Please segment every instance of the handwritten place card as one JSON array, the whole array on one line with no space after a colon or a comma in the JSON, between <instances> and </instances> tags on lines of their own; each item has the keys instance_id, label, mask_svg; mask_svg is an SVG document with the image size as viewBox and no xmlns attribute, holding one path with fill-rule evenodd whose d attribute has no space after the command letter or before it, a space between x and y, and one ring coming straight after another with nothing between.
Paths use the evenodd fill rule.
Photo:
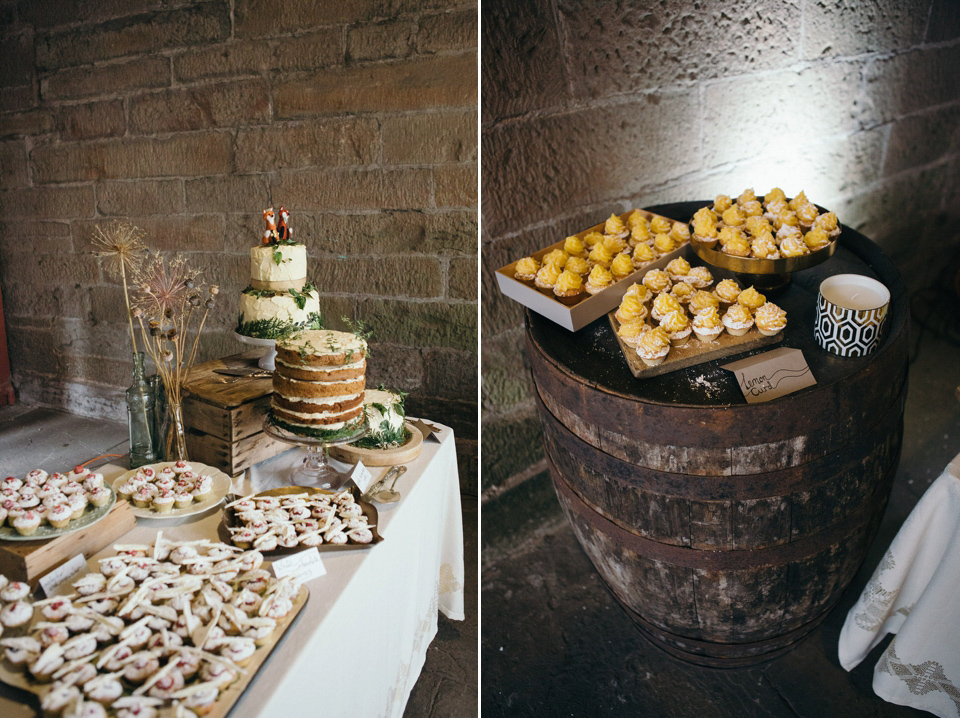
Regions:
<instances>
[{"instance_id":1,"label":"handwritten place card","mask_svg":"<svg viewBox=\"0 0 960 718\"><path fill-rule=\"evenodd\" d=\"M78 554L41 578L39 579L39 583L44 592L47 597L54 595L62 584L74 578L79 574L85 572L87 568L86 560L83 554Z\"/></svg>"},{"instance_id":2,"label":"handwritten place card","mask_svg":"<svg viewBox=\"0 0 960 718\"><path fill-rule=\"evenodd\" d=\"M748 403L761 403L794 392L817 383L800 349L780 348L722 366L723 368L733 372Z\"/></svg>"},{"instance_id":3,"label":"handwritten place card","mask_svg":"<svg viewBox=\"0 0 960 718\"><path fill-rule=\"evenodd\" d=\"M274 574L277 578L283 578L289 576L295 576L299 581L304 582L325 575L326 571L317 547L315 547L281 558L273 559L272 566Z\"/></svg>"},{"instance_id":4,"label":"handwritten place card","mask_svg":"<svg viewBox=\"0 0 960 718\"><path fill-rule=\"evenodd\" d=\"M362 461L358 461L354 468L349 472L349 476L354 482L360 490L361 494L366 492L371 485L373 480L373 476L369 469L363 465Z\"/></svg>"}]
</instances>

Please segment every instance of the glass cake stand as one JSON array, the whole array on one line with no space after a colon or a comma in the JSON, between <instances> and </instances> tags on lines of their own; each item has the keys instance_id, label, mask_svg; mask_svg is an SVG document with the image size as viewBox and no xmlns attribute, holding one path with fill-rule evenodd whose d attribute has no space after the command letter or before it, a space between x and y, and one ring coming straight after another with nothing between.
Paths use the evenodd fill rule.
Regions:
<instances>
[{"instance_id":1,"label":"glass cake stand","mask_svg":"<svg viewBox=\"0 0 960 718\"><path fill-rule=\"evenodd\" d=\"M332 490L339 490L348 478L328 463L328 448L357 441L368 433L369 428L366 422L354 433L332 440L326 440L295 434L275 425L269 415L264 417L263 426L265 433L282 442L306 448L306 453L302 465L292 471L292 485Z\"/></svg>"},{"instance_id":2,"label":"glass cake stand","mask_svg":"<svg viewBox=\"0 0 960 718\"><path fill-rule=\"evenodd\" d=\"M267 347L267 351L261 357L257 366L266 371L274 371L275 367L276 347L276 340L272 339L264 339L256 338L240 334L235 332L235 337L242 343L262 347Z\"/></svg>"}]
</instances>

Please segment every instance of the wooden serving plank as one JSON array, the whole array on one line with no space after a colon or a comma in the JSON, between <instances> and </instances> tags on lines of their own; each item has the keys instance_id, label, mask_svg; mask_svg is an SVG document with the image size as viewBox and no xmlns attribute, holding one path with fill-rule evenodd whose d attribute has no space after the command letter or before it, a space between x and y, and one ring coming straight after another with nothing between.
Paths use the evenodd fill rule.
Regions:
<instances>
[{"instance_id":1,"label":"wooden serving plank","mask_svg":"<svg viewBox=\"0 0 960 718\"><path fill-rule=\"evenodd\" d=\"M136 526L136 519L132 507L127 501L118 499L108 514L97 522L77 531L44 541L0 542L0 573L11 579L28 583L34 587L40 578L78 554L90 556L121 537Z\"/></svg>"},{"instance_id":2,"label":"wooden serving plank","mask_svg":"<svg viewBox=\"0 0 960 718\"><path fill-rule=\"evenodd\" d=\"M390 466L408 463L416 459L421 453L423 437L419 429L408 422L406 426L411 435L406 443L393 449L368 449L356 447L348 444L329 447L329 453L336 458L349 463L355 464L361 460L365 466Z\"/></svg>"},{"instance_id":3,"label":"wooden serving plank","mask_svg":"<svg viewBox=\"0 0 960 718\"><path fill-rule=\"evenodd\" d=\"M619 324L612 311L608 317L615 336L632 374L638 378L646 378L660 375L717 359L738 354L760 347L778 343L783 339L783 331L773 336L764 336L755 326L743 336L735 337L724 331L714 340L708 343L702 343L693 333L685 345L671 348L666 358L659 366L648 367L637 354L635 349L622 341L618 333Z\"/></svg>"},{"instance_id":4,"label":"wooden serving plank","mask_svg":"<svg viewBox=\"0 0 960 718\"><path fill-rule=\"evenodd\" d=\"M256 370L258 358L263 354L261 348L206 362L193 368L185 384L191 395L215 406L228 409L233 408L270 394L272 390L271 378L228 377L214 372L218 369L249 367Z\"/></svg>"}]
</instances>

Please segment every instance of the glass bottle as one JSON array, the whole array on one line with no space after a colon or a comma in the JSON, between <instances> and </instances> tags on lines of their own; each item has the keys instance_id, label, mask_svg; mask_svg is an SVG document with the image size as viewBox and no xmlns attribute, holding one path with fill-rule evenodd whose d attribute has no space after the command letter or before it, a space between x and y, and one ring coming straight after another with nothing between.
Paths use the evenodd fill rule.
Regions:
<instances>
[{"instance_id":1,"label":"glass bottle","mask_svg":"<svg viewBox=\"0 0 960 718\"><path fill-rule=\"evenodd\" d=\"M162 448L164 444L164 435L163 431L166 414L166 392L160 375L155 373L148 377L147 380L153 393L155 408L153 425L151 431L155 452L158 462L164 459Z\"/></svg>"},{"instance_id":2,"label":"glass bottle","mask_svg":"<svg viewBox=\"0 0 960 718\"><path fill-rule=\"evenodd\" d=\"M127 409L129 434L130 468L136 468L156 461L157 457L153 440L153 429L155 421L155 405L153 391L144 376L144 352L134 352L133 357L133 382L125 394Z\"/></svg>"}]
</instances>

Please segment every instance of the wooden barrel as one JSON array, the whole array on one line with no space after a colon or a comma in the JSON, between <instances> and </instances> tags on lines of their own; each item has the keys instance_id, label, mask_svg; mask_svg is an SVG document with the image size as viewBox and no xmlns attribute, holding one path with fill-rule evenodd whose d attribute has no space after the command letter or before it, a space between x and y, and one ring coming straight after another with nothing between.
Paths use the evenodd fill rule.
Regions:
<instances>
[{"instance_id":1,"label":"wooden barrel","mask_svg":"<svg viewBox=\"0 0 960 718\"><path fill-rule=\"evenodd\" d=\"M882 516L899 460L906 392L908 305L897 270L868 239L845 227L835 258L799 275L775 301L788 311L789 323L783 346L801 348L818 384L763 404L746 403L732 374L720 368L729 358L641 381L630 374L604 318L573 334L535 315L527 314L527 347L544 433L545 449L557 495L581 545L615 597L649 640L676 656L705 665L732 667L764 660L784 652L823 621L858 571ZM818 348L812 335L816 292L824 277L843 272L872 275L891 288L892 302L883 344L867 358L841 359ZM702 202L655 207L658 214L686 220Z\"/></svg>"}]
</instances>

